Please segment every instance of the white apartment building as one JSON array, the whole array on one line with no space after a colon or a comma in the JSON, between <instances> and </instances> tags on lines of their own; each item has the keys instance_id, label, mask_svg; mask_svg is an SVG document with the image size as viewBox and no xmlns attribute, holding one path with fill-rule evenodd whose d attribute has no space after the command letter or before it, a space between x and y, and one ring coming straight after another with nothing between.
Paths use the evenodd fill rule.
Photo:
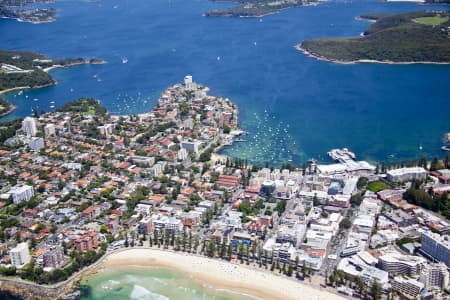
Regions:
<instances>
[{"instance_id":1,"label":"white apartment building","mask_svg":"<svg viewBox=\"0 0 450 300\"><path fill-rule=\"evenodd\" d=\"M184 81L185 89L189 91L192 91L196 89L196 85L193 81L193 79L191 75L187 75L184 77Z\"/></svg>"},{"instance_id":2,"label":"white apartment building","mask_svg":"<svg viewBox=\"0 0 450 300\"><path fill-rule=\"evenodd\" d=\"M106 137L108 137L112 134L113 130L113 125L111 124L104 124L106 125L96 127L98 130L100 135L102 135Z\"/></svg>"},{"instance_id":3,"label":"white apartment building","mask_svg":"<svg viewBox=\"0 0 450 300\"><path fill-rule=\"evenodd\" d=\"M392 286L393 290L397 291L407 296L414 298L419 294L424 287L424 284L413 279L406 279L401 276L396 276L392 282Z\"/></svg>"},{"instance_id":4,"label":"white apartment building","mask_svg":"<svg viewBox=\"0 0 450 300\"><path fill-rule=\"evenodd\" d=\"M449 273L445 264L440 263L438 264L431 264L425 265L421 272L419 281L423 283L425 289L429 290L433 288L447 289L449 282Z\"/></svg>"},{"instance_id":5,"label":"white apartment building","mask_svg":"<svg viewBox=\"0 0 450 300\"><path fill-rule=\"evenodd\" d=\"M411 167L409 168L402 168L391 170L387 172L387 179L393 182L401 182L414 179L424 179L426 176L427 172L424 168L420 167Z\"/></svg>"},{"instance_id":6,"label":"white apartment building","mask_svg":"<svg viewBox=\"0 0 450 300\"><path fill-rule=\"evenodd\" d=\"M54 135L55 135L56 131L55 129L55 125L50 123L46 125L45 124L44 130L45 136L48 137Z\"/></svg>"},{"instance_id":7,"label":"white apartment building","mask_svg":"<svg viewBox=\"0 0 450 300\"><path fill-rule=\"evenodd\" d=\"M161 164L155 164L154 166L149 169L149 172L150 176L155 177L157 177L161 175L162 173L162 169Z\"/></svg>"},{"instance_id":8,"label":"white apartment building","mask_svg":"<svg viewBox=\"0 0 450 300\"><path fill-rule=\"evenodd\" d=\"M197 141L182 141L181 144L181 148L186 150L187 152L191 152L198 153L199 149L199 144L201 144Z\"/></svg>"},{"instance_id":9,"label":"white apartment building","mask_svg":"<svg viewBox=\"0 0 450 300\"><path fill-rule=\"evenodd\" d=\"M379 257L379 265L381 269L386 271L391 274L402 274L411 276L414 275L419 274L421 270L424 266L427 261L422 257L417 256L405 255L398 253L392 252L394 253L388 253L383 255Z\"/></svg>"},{"instance_id":10,"label":"white apartment building","mask_svg":"<svg viewBox=\"0 0 450 300\"><path fill-rule=\"evenodd\" d=\"M22 266L25 264L29 263L31 259L29 252L28 244L25 242L19 244L14 248L10 250L10 255L11 263L15 266Z\"/></svg>"},{"instance_id":11,"label":"white apartment building","mask_svg":"<svg viewBox=\"0 0 450 300\"><path fill-rule=\"evenodd\" d=\"M14 186L9 192L11 195L15 204L17 204L23 201L27 201L31 199L34 195L34 190L32 186L24 185L20 186Z\"/></svg>"},{"instance_id":12,"label":"white apartment building","mask_svg":"<svg viewBox=\"0 0 450 300\"><path fill-rule=\"evenodd\" d=\"M37 131L36 119L31 117L26 117L22 122L22 129L25 133L26 135L31 137L36 135Z\"/></svg>"},{"instance_id":13,"label":"white apartment building","mask_svg":"<svg viewBox=\"0 0 450 300\"><path fill-rule=\"evenodd\" d=\"M178 160L184 161L188 156L188 153L186 149L183 148L181 149L177 152L177 156Z\"/></svg>"}]
</instances>

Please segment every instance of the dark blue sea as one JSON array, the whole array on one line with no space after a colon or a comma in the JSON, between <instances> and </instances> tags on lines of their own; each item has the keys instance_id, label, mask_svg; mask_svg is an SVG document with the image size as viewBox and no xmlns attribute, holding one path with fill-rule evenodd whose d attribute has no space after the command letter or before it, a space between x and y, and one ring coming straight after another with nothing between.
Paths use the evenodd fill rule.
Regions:
<instances>
[{"instance_id":1,"label":"dark blue sea","mask_svg":"<svg viewBox=\"0 0 450 300\"><path fill-rule=\"evenodd\" d=\"M354 20L359 14L370 12L398 12L429 9L438 10L450 8L443 6L428 6L411 3L388 3L381 1L331 1L315 6L284 10L280 13L262 18L209 18L202 15L206 10L231 5L200 0L103 0L99 1L59 1L52 6L58 8L57 22L38 25L0 19L0 48L38 51L53 58L76 57L97 57L109 62L104 65L87 65L55 70L50 73L59 81L57 86L36 90L10 93L5 96L18 106L18 110L3 120L29 115L32 108L49 111L54 100L56 108L65 102L83 96L97 97L114 114L142 113L151 109L159 96L168 86L181 81L186 74L193 74L194 80L209 86L212 94L229 98L240 106L240 127L250 133L246 141L224 150L226 154L260 163L280 163L290 160L298 163L312 157L324 160L329 149L337 147L349 147L359 158L374 161L398 161L417 158L424 154L429 156L442 155L440 148L442 135L450 129L450 65L393 65L371 64L341 65L315 60L295 50L294 46L306 38L321 37L357 36L369 26L369 22Z\"/></svg>"}]
</instances>

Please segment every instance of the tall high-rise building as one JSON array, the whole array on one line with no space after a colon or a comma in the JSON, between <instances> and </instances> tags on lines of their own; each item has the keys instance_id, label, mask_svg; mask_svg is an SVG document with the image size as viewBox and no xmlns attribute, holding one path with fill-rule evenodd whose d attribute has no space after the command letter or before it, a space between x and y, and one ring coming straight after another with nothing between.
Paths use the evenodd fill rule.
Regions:
<instances>
[{"instance_id":1,"label":"tall high-rise building","mask_svg":"<svg viewBox=\"0 0 450 300\"><path fill-rule=\"evenodd\" d=\"M440 263L438 264L429 264L424 267L421 272L419 281L424 284L425 289L429 290L433 288L447 289L449 282L449 273L445 264Z\"/></svg>"},{"instance_id":2,"label":"tall high-rise building","mask_svg":"<svg viewBox=\"0 0 450 300\"><path fill-rule=\"evenodd\" d=\"M450 239L449 235L441 236L438 234L430 232L422 233L422 242L421 251L435 260L441 262L445 263L447 267L450 267Z\"/></svg>"},{"instance_id":3,"label":"tall high-rise building","mask_svg":"<svg viewBox=\"0 0 450 300\"><path fill-rule=\"evenodd\" d=\"M26 117L22 122L22 129L28 137L29 136L35 136L37 132L37 127L35 118L30 117Z\"/></svg>"},{"instance_id":4,"label":"tall high-rise building","mask_svg":"<svg viewBox=\"0 0 450 300\"><path fill-rule=\"evenodd\" d=\"M194 83L191 75L186 75L184 79L184 82L186 90L191 91L195 90L196 84Z\"/></svg>"},{"instance_id":5,"label":"tall high-rise building","mask_svg":"<svg viewBox=\"0 0 450 300\"><path fill-rule=\"evenodd\" d=\"M10 255L11 263L15 266L22 266L27 263L30 262L31 258L29 252L28 244L25 242L19 244L14 248L10 250Z\"/></svg>"}]
</instances>

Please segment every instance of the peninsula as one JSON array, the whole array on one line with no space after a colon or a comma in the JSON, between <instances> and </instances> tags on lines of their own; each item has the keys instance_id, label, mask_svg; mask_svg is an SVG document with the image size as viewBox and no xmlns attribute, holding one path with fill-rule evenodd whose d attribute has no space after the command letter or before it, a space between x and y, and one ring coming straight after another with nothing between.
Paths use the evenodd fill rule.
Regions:
<instances>
[{"instance_id":1,"label":"peninsula","mask_svg":"<svg viewBox=\"0 0 450 300\"><path fill-rule=\"evenodd\" d=\"M362 37L309 39L296 46L297 49L312 57L337 63L375 62L380 63L434 63L445 64L450 63L450 31L449 12L429 12L421 11L398 14L365 14L359 18L375 21L364 33Z\"/></svg>"},{"instance_id":2,"label":"peninsula","mask_svg":"<svg viewBox=\"0 0 450 300\"><path fill-rule=\"evenodd\" d=\"M20 51L0 50L0 94L13 90L29 88L37 88L51 86L57 83L52 76L48 74L49 71L55 68L72 66L82 64L101 64L106 62L95 58L88 60L81 58L72 58L53 60L43 55L34 52Z\"/></svg>"},{"instance_id":3,"label":"peninsula","mask_svg":"<svg viewBox=\"0 0 450 300\"><path fill-rule=\"evenodd\" d=\"M14 19L23 22L40 23L51 22L55 20L56 12L55 8L46 8L24 9L18 9L18 7L24 7L30 4L39 3L52 3L55 1L49 0L0 0L0 18Z\"/></svg>"},{"instance_id":4,"label":"peninsula","mask_svg":"<svg viewBox=\"0 0 450 300\"><path fill-rule=\"evenodd\" d=\"M13 112L16 108L16 107L6 100L0 98L0 117L6 116L7 115Z\"/></svg>"},{"instance_id":5,"label":"peninsula","mask_svg":"<svg viewBox=\"0 0 450 300\"><path fill-rule=\"evenodd\" d=\"M210 16L243 17L260 17L279 12L280 10L295 7L313 4L318 2L315 0L224 0L227 2L236 2L240 4L232 8L219 9L211 10L205 13L206 16Z\"/></svg>"}]
</instances>

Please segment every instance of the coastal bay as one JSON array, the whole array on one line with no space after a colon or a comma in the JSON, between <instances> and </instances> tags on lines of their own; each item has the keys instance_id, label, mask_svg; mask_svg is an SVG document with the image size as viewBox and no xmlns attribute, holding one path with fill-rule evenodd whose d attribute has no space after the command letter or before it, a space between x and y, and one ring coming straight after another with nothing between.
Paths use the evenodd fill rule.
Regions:
<instances>
[{"instance_id":1,"label":"coastal bay","mask_svg":"<svg viewBox=\"0 0 450 300\"><path fill-rule=\"evenodd\" d=\"M57 84L56 80L50 75L48 74L51 70L85 64L103 64L107 62L94 58L87 60L83 58L70 58L53 60L41 54L27 51L22 51L0 50L0 62L1 66L0 73L0 94L16 90L48 87Z\"/></svg>"},{"instance_id":2,"label":"coastal bay","mask_svg":"<svg viewBox=\"0 0 450 300\"><path fill-rule=\"evenodd\" d=\"M185 275L204 287L209 287L224 292L228 299L272 299L277 300L298 299L298 295L302 294L302 299L309 300L324 299L337 300L345 298L324 290L320 290L305 283L285 278L269 272L238 264L187 254L172 252L149 248L129 249L110 254L103 259L98 273L87 277L81 283L94 289L90 297L86 297L81 299L97 299L108 290L114 298L114 285L123 287L123 283L111 284L111 281L120 278L124 281L129 273L128 282L129 288L138 283L130 279L137 271L140 276L145 277L145 270L166 269L175 271ZM200 294L188 299L199 299ZM148 286L152 286L152 282L148 282ZM176 300L183 298L169 298ZM101 278L100 282L95 279ZM166 293L171 292L164 289ZM102 285L107 286L102 289ZM161 295L167 297L169 295Z\"/></svg>"},{"instance_id":3,"label":"coastal bay","mask_svg":"<svg viewBox=\"0 0 450 300\"><path fill-rule=\"evenodd\" d=\"M310 58L293 48L299 41L309 38L333 36L356 36L367 29L368 24L354 19L367 12L396 13L423 9L423 5L412 3L390 3L371 1L354 3L332 2L286 10L263 18L209 18L201 16L207 10L230 7L230 3L218 3L205 1L183 2L177 0L171 4L158 0L151 3L139 2L132 6L120 3L108 5L100 2L57 2L58 21L40 26L7 20L0 20L2 31L1 41L5 48L37 51L52 57L100 57L109 63L104 65L85 65L73 68L51 70L50 74L58 81L58 85L40 89L8 92L4 97L18 108L0 120L4 121L29 115L32 109L50 111L54 101L55 108L62 106L65 102L85 96L97 98L113 114L142 113L150 110L160 94L166 87L186 74L192 74L201 82L207 82L213 94L231 97L240 107L240 128L248 132L247 141L223 149L223 154L250 160L260 165L270 160L280 165L288 160L301 163L312 157L326 161L326 152L335 147L347 147L356 152L361 159L398 162L426 155L440 155L441 137L448 130L448 98L445 86L449 84L450 70L446 65L335 64ZM448 10L448 6L428 6L436 10ZM45 41L38 38L45 34Z\"/></svg>"}]
</instances>

